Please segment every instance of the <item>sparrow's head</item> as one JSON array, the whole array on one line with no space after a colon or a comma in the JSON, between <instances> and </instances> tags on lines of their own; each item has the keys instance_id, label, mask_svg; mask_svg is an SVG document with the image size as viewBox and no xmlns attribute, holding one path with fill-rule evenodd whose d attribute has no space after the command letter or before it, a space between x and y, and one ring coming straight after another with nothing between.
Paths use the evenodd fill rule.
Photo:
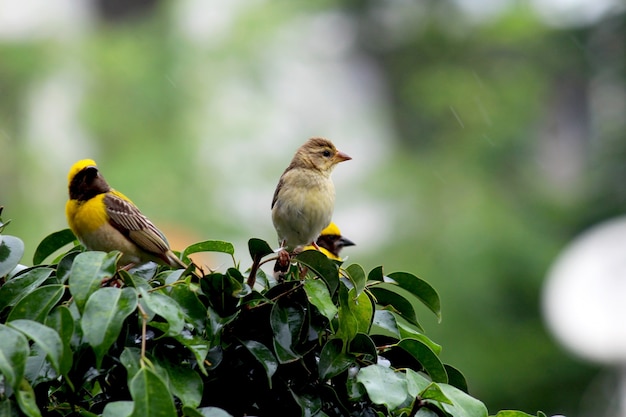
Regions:
<instances>
[{"instance_id":1,"label":"sparrow's head","mask_svg":"<svg viewBox=\"0 0 626 417\"><path fill-rule=\"evenodd\" d=\"M99 194L108 192L111 188L100 173L94 160L89 159L77 161L71 168L68 175L68 186L70 199L74 200L85 201Z\"/></svg>"},{"instance_id":2,"label":"sparrow's head","mask_svg":"<svg viewBox=\"0 0 626 417\"><path fill-rule=\"evenodd\" d=\"M332 142L324 138L315 137L310 139L297 150L292 161L292 166L315 169L322 172L330 172L338 163L352 159L350 156L336 149Z\"/></svg>"}]
</instances>

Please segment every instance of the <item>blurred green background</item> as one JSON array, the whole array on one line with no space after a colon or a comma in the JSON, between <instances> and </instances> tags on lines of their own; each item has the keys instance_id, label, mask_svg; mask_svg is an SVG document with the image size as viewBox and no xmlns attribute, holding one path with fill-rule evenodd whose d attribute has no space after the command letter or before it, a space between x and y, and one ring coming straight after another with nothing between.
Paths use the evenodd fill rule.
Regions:
<instances>
[{"instance_id":1,"label":"blurred green background","mask_svg":"<svg viewBox=\"0 0 626 417\"><path fill-rule=\"evenodd\" d=\"M441 293L443 313L441 324L422 311L422 323L430 336L444 347L442 358L465 373L472 393L492 410L513 409L571 416L612 415L609 394L601 387L613 370L580 360L563 349L550 335L541 317L541 288L550 265L569 241L589 226L626 211L626 132L625 6L619 1L532 1L480 0L291 2L263 1L64 0L53 1L0 2L0 205L6 206L2 218L13 220L7 231L25 240L28 265L41 238L65 227L66 172L81 157L95 158L109 183L126 194L165 232L175 249L206 238L233 241L243 265L249 262L245 243L250 236L277 243L269 215L273 188L296 148L310 136L325 136L354 158L334 171L337 196L335 219L345 235L358 244L343 251L348 263L359 263L368 270L382 264L388 272L407 270L427 280ZM215 269L227 261L203 259Z\"/></svg>"}]
</instances>

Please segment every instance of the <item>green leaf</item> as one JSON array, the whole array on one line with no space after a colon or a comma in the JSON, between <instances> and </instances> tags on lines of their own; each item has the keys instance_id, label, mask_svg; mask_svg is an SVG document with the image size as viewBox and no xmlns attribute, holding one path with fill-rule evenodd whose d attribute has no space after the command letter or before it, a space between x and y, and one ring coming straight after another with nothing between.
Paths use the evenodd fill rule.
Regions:
<instances>
[{"instance_id":1,"label":"green leaf","mask_svg":"<svg viewBox=\"0 0 626 417\"><path fill-rule=\"evenodd\" d=\"M188 417L234 417L222 409L215 407L206 407L195 409L188 407L183 407L183 416Z\"/></svg>"},{"instance_id":2,"label":"green leaf","mask_svg":"<svg viewBox=\"0 0 626 417\"><path fill-rule=\"evenodd\" d=\"M441 320L441 316L440 299L438 294L432 286L425 281L412 274L404 272L395 272L388 275L388 277L395 281L399 286L405 289L414 295L436 315L439 320Z\"/></svg>"},{"instance_id":3,"label":"green leaf","mask_svg":"<svg viewBox=\"0 0 626 417\"><path fill-rule=\"evenodd\" d=\"M19 385L19 387L15 392L17 401L21 411L29 417L41 417L41 413L37 405L36 401L36 397L33 389L31 385L23 378Z\"/></svg>"},{"instance_id":4,"label":"green leaf","mask_svg":"<svg viewBox=\"0 0 626 417\"><path fill-rule=\"evenodd\" d=\"M215 240L206 240L208 241L199 242L189 246L183 251L182 256L184 258L191 254L201 252L218 252L225 253L230 255L234 255L234 247L232 243L223 241Z\"/></svg>"},{"instance_id":5,"label":"green leaf","mask_svg":"<svg viewBox=\"0 0 626 417\"><path fill-rule=\"evenodd\" d=\"M419 393L419 397L424 400L429 400L452 405L451 399L447 398L438 384L432 382L424 389Z\"/></svg>"},{"instance_id":6,"label":"green leaf","mask_svg":"<svg viewBox=\"0 0 626 417\"><path fill-rule=\"evenodd\" d=\"M246 341L242 341L242 343L264 368L268 379L268 385L271 390L272 387L272 377L278 368L278 363L273 353L266 346L259 342L252 340L248 340Z\"/></svg>"},{"instance_id":7,"label":"green leaf","mask_svg":"<svg viewBox=\"0 0 626 417\"><path fill-rule=\"evenodd\" d=\"M382 266L378 266L371 270L368 275L368 281L380 282L384 282L384 278L383 267Z\"/></svg>"},{"instance_id":8,"label":"green leaf","mask_svg":"<svg viewBox=\"0 0 626 417\"><path fill-rule=\"evenodd\" d=\"M127 417L131 416L133 409L134 403L131 401L116 401L107 403L102 413L102 417Z\"/></svg>"},{"instance_id":9,"label":"green leaf","mask_svg":"<svg viewBox=\"0 0 626 417\"><path fill-rule=\"evenodd\" d=\"M406 379L402 373L398 374L391 369L380 365L371 365L361 369L357 375L357 381L364 385L371 400L376 404L386 405L389 410L395 409L406 401L408 395Z\"/></svg>"},{"instance_id":10,"label":"green leaf","mask_svg":"<svg viewBox=\"0 0 626 417\"><path fill-rule=\"evenodd\" d=\"M297 393L290 389L292 396L301 409L301 415L304 417L319 417L319 413L322 407L322 402L320 398L312 394L306 393Z\"/></svg>"},{"instance_id":11,"label":"green leaf","mask_svg":"<svg viewBox=\"0 0 626 417\"><path fill-rule=\"evenodd\" d=\"M411 302L406 298L406 294L402 292L396 284L384 283L380 283L370 287L370 291L375 298L378 305L388 308L390 307L408 321L416 326L421 330L423 330L417 319L415 311Z\"/></svg>"},{"instance_id":12,"label":"green leaf","mask_svg":"<svg viewBox=\"0 0 626 417\"><path fill-rule=\"evenodd\" d=\"M469 392L467 382L463 374L457 369L449 365L445 364L444 366L448 377L448 384L449 384L467 393Z\"/></svg>"},{"instance_id":13,"label":"green leaf","mask_svg":"<svg viewBox=\"0 0 626 417\"><path fill-rule=\"evenodd\" d=\"M277 358L280 363L288 363L300 359L301 355L295 352L295 346L299 339L300 332L304 323L306 314L300 306L291 304L283 306L281 302L277 302L272 307L270 315L270 323L274 334L273 343Z\"/></svg>"},{"instance_id":14,"label":"green leaf","mask_svg":"<svg viewBox=\"0 0 626 417\"><path fill-rule=\"evenodd\" d=\"M306 250L295 256L295 260L306 266L325 281L332 296L335 292L339 285L338 265L319 251L315 250Z\"/></svg>"},{"instance_id":15,"label":"green leaf","mask_svg":"<svg viewBox=\"0 0 626 417\"><path fill-rule=\"evenodd\" d=\"M168 360L160 360L159 363L166 372L171 393L181 401L183 405L196 408L202 400L203 390L203 381L199 374L194 370L185 365L176 364L172 363Z\"/></svg>"},{"instance_id":16,"label":"green leaf","mask_svg":"<svg viewBox=\"0 0 626 417\"><path fill-rule=\"evenodd\" d=\"M312 304L318 309L320 313L330 321L332 321L337 314L338 310L333 301L327 286L325 283L318 279L308 279L304 281L304 287L308 300Z\"/></svg>"},{"instance_id":17,"label":"green leaf","mask_svg":"<svg viewBox=\"0 0 626 417\"><path fill-rule=\"evenodd\" d=\"M188 323L191 323L198 332L204 331L206 324L207 310L199 299L197 292L192 289L192 286L186 285L177 285L172 288L170 295L171 298L178 303L182 310Z\"/></svg>"},{"instance_id":18,"label":"green leaf","mask_svg":"<svg viewBox=\"0 0 626 417\"><path fill-rule=\"evenodd\" d=\"M437 355L427 344L420 340L414 339L403 339L396 345L410 354L421 364L434 382L448 383L448 377L442 362Z\"/></svg>"},{"instance_id":19,"label":"green leaf","mask_svg":"<svg viewBox=\"0 0 626 417\"><path fill-rule=\"evenodd\" d=\"M346 286L341 285L339 289L339 305L336 337L337 337L343 340L346 346L356 335L359 329L359 322L354 312L351 307L349 292Z\"/></svg>"},{"instance_id":20,"label":"green leaf","mask_svg":"<svg viewBox=\"0 0 626 417\"><path fill-rule=\"evenodd\" d=\"M61 283L65 283L69 278L74 260L81 252L75 250L68 253L61 257L58 263L56 271L56 276L60 284Z\"/></svg>"},{"instance_id":21,"label":"green leaf","mask_svg":"<svg viewBox=\"0 0 626 417\"><path fill-rule=\"evenodd\" d=\"M34 290L19 301L11 311L6 321L12 321L18 319L26 319L44 323L49 313L61 299L65 291L64 285L45 285Z\"/></svg>"},{"instance_id":22,"label":"green leaf","mask_svg":"<svg viewBox=\"0 0 626 417\"><path fill-rule=\"evenodd\" d=\"M372 301L366 293L362 292L358 295L355 288L349 290L347 299L348 305L354 316L357 322L357 332L364 333L368 333L373 319L374 307Z\"/></svg>"},{"instance_id":23,"label":"green leaf","mask_svg":"<svg viewBox=\"0 0 626 417\"><path fill-rule=\"evenodd\" d=\"M432 383L424 374L417 372L409 368L405 369L405 374L407 382L408 392L410 397L415 398L423 391Z\"/></svg>"},{"instance_id":24,"label":"green leaf","mask_svg":"<svg viewBox=\"0 0 626 417\"><path fill-rule=\"evenodd\" d=\"M24 244L22 240L16 237L8 235L2 235L0 241L0 277L2 277L13 271L18 264L24 253Z\"/></svg>"},{"instance_id":25,"label":"green leaf","mask_svg":"<svg viewBox=\"0 0 626 417\"><path fill-rule=\"evenodd\" d=\"M37 247L33 256L33 264L36 265L40 264L49 256L66 245L76 240L76 238L70 229L63 229L49 235L42 240Z\"/></svg>"},{"instance_id":26,"label":"green leaf","mask_svg":"<svg viewBox=\"0 0 626 417\"><path fill-rule=\"evenodd\" d=\"M121 289L112 287L102 288L92 294L87 301L84 313L81 319L81 325L84 337L96 354L96 364L99 369L102 359L110 347L118 337L124 321L136 308L138 302L137 295L134 289L130 288Z\"/></svg>"},{"instance_id":27,"label":"green leaf","mask_svg":"<svg viewBox=\"0 0 626 417\"><path fill-rule=\"evenodd\" d=\"M149 309L167 321L168 325L164 336L170 336L180 334L184 327L184 314L180 305L173 299L158 292L147 292L141 288L140 290L142 302L143 300Z\"/></svg>"},{"instance_id":28,"label":"green leaf","mask_svg":"<svg viewBox=\"0 0 626 417\"><path fill-rule=\"evenodd\" d=\"M443 409L450 414L456 417L488 417L488 410L482 402L472 397L466 393L448 384L439 384L440 389L446 397L450 399L453 405L443 403ZM528 417L526 416L514 416L516 417Z\"/></svg>"},{"instance_id":29,"label":"green leaf","mask_svg":"<svg viewBox=\"0 0 626 417\"><path fill-rule=\"evenodd\" d=\"M256 238L251 238L248 242L248 247L250 255L253 260L259 260L265 256L275 253L270 246L266 241Z\"/></svg>"},{"instance_id":30,"label":"green leaf","mask_svg":"<svg viewBox=\"0 0 626 417\"><path fill-rule=\"evenodd\" d=\"M45 267L37 267L8 280L0 289L0 310L4 309L7 306L13 305L31 292L49 278L54 271L53 269Z\"/></svg>"},{"instance_id":31,"label":"green leaf","mask_svg":"<svg viewBox=\"0 0 626 417\"><path fill-rule=\"evenodd\" d=\"M536 417L534 416L520 411L512 410L501 410L494 416L492 417ZM541 415L545 416L545 414L540 412L538 412L537 416Z\"/></svg>"},{"instance_id":32,"label":"green leaf","mask_svg":"<svg viewBox=\"0 0 626 417\"><path fill-rule=\"evenodd\" d=\"M76 256L72 265L69 281L69 288L80 313L84 311L86 301L94 292L100 288L103 280L115 276L117 260L122 254L116 251L109 253L94 251L87 251Z\"/></svg>"},{"instance_id":33,"label":"green leaf","mask_svg":"<svg viewBox=\"0 0 626 417\"><path fill-rule=\"evenodd\" d=\"M192 352L201 371L204 375L208 375L205 364L205 361L210 350L210 345L208 341L201 337L197 336L179 335L174 335L173 338ZM209 366L216 365L209 362Z\"/></svg>"},{"instance_id":34,"label":"green leaf","mask_svg":"<svg viewBox=\"0 0 626 417\"><path fill-rule=\"evenodd\" d=\"M393 312L386 310L375 310L372 325L369 334L372 335L382 335L400 339L400 336L397 323L396 322L395 314Z\"/></svg>"},{"instance_id":35,"label":"green leaf","mask_svg":"<svg viewBox=\"0 0 626 417\"><path fill-rule=\"evenodd\" d=\"M356 292L356 296L360 296L365 288L367 280L364 269L360 265L356 264L351 264L353 265L348 266L345 271L348 275L353 285Z\"/></svg>"},{"instance_id":36,"label":"green leaf","mask_svg":"<svg viewBox=\"0 0 626 417\"><path fill-rule=\"evenodd\" d=\"M27 339L23 334L7 326L0 324L0 374L4 375L5 380L7 384L16 390L21 382L24 375L26 363L30 351Z\"/></svg>"},{"instance_id":37,"label":"green leaf","mask_svg":"<svg viewBox=\"0 0 626 417\"><path fill-rule=\"evenodd\" d=\"M39 346L46 354L46 356L55 370L59 373L61 373L60 365L63 357L63 343L60 337L56 331L40 323L29 320L23 320L18 320L12 321L7 325L19 331Z\"/></svg>"},{"instance_id":38,"label":"green leaf","mask_svg":"<svg viewBox=\"0 0 626 417\"><path fill-rule=\"evenodd\" d=\"M45 324L56 331L62 341L63 347L63 357L61 361L61 374L66 375L72 366L73 356L70 344L74 333L74 320L70 311L66 306L61 305L55 308L46 319Z\"/></svg>"},{"instance_id":39,"label":"green leaf","mask_svg":"<svg viewBox=\"0 0 626 417\"><path fill-rule=\"evenodd\" d=\"M376 346L372 339L366 334L362 333L358 333L350 343L348 347L347 352L359 358L360 362L364 362L377 363L377 351Z\"/></svg>"},{"instance_id":40,"label":"green leaf","mask_svg":"<svg viewBox=\"0 0 626 417\"><path fill-rule=\"evenodd\" d=\"M129 347L125 347L123 351L120 356L120 361L126 370L128 382L137 374L141 368L141 353L140 349L136 348Z\"/></svg>"},{"instance_id":41,"label":"green leaf","mask_svg":"<svg viewBox=\"0 0 626 417\"><path fill-rule=\"evenodd\" d=\"M130 392L134 403L133 411L131 417L176 417L177 415L172 396L168 389L166 384L161 377L149 369L144 367L133 377L129 385Z\"/></svg>"},{"instance_id":42,"label":"green leaf","mask_svg":"<svg viewBox=\"0 0 626 417\"><path fill-rule=\"evenodd\" d=\"M319 376L322 381L324 381L338 375L348 369L355 361L353 357L343 352L343 340L336 338L328 340L321 350L318 368Z\"/></svg>"}]
</instances>

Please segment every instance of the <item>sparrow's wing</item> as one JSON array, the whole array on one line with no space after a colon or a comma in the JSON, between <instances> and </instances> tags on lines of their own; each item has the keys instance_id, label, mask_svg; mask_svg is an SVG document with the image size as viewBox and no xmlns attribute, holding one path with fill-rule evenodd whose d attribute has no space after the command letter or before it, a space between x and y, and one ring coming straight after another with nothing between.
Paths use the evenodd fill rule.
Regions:
<instances>
[{"instance_id":1,"label":"sparrow's wing","mask_svg":"<svg viewBox=\"0 0 626 417\"><path fill-rule=\"evenodd\" d=\"M150 253L161 254L169 250L169 245L165 237L147 217L141 213L137 207L118 193L116 192L110 192L105 195L104 201L111 225L118 230L130 240L143 250Z\"/></svg>"}]
</instances>

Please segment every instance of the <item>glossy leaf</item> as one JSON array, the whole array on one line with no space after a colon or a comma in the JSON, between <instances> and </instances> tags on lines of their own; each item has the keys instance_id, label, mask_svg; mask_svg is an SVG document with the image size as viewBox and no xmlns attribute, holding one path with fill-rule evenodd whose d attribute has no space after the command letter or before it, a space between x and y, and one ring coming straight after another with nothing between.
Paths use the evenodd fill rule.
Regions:
<instances>
[{"instance_id":1,"label":"glossy leaf","mask_svg":"<svg viewBox=\"0 0 626 417\"><path fill-rule=\"evenodd\" d=\"M338 375L348 369L354 362L354 358L344 352L343 351L343 341L337 338L335 339L330 339L323 347L320 354L318 369L320 379L324 381Z\"/></svg>"},{"instance_id":2,"label":"glossy leaf","mask_svg":"<svg viewBox=\"0 0 626 417\"><path fill-rule=\"evenodd\" d=\"M423 366L425 370L434 382L448 383L448 377L442 362L440 360L436 353L425 343L416 339L404 339L397 343L397 346L407 352L412 356Z\"/></svg>"},{"instance_id":3,"label":"glossy leaf","mask_svg":"<svg viewBox=\"0 0 626 417\"><path fill-rule=\"evenodd\" d=\"M126 347L120 356L120 361L126 370L127 378L129 382L137 373L141 368L141 353L140 349L136 348Z\"/></svg>"},{"instance_id":4,"label":"glossy leaf","mask_svg":"<svg viewBox=\"0 0 626 417\"><path fill-rule=\"evenodd\" d=\"M413 398L417 398L421 392L423 392L432 382L425 374L415 371L409 368L405 369L405 374L409 396Z\"/></svg>"},{"instance_id":5,"label":"glossy leaf","mask_svg":"<svg viewBox=\"0 0 626 417\"><path fill-rule=\"evenodd\" d=\"M50 328L40 323L29 320L23 320L19 319L8 323L8 326L19 331L39 346L46 354L46 356L55 370L60 373L61 371L60 365L63 357L63 343L57 332Z\"/></svg>"},{"instance_id":6,"label":"glossy leaf","mask_svg":"<svg viewBox=\"0 0 626 417\"><path fill-rule=\"evenodd\" d=\"M134 405L133 401L115 401L107 403L102 413L102 417L128 417L132 415Z\"/></svg>"},{"instance_id":7,"label":"glossy leaf","mask_svg":"<svg viewBox=\"0 0 626 417\"><path fill-rule=\"evenodd\" d=\"M365 288L367 279L365 272L361 266L357 264L353 264L348 266L345 271L348 275L353 285L356 292L357 298L362 293Z\"/></svg>"},{"instance_id":8,"label":"glossy leaf","mask_svg":"<svg viewBox=\"0 0 626 417\"><path fill-rule=\"evenodd\" d=\"M184 327L184 314L180 305L173 299L158 292L147 292L141 288L142 301L147 305L150 310L166 320L168 324L164 335L170 336L180 334Z\"/></svg>"},{"instance_id":9,"label":"glossy leaf","mask_svg":"<svg viewBox=\"0 0 626 417\"><path fill-rule=\"evenodd\" d=\"M297 344L302 326L303 326L305 313L302 309L297 306L291 305L281 305L281 303L275 303L272 308L270 316L270 322L274 335L274 349L280 363L288 363L300 359L301 355L294 351L294 346Z\"/></svg>"},{"instance_id":10,"label":"glossy leaf","mask_svg":"<svg viewBox=\"0 0 626 417\"><path fill-rule=\"evenodd\" d=\"M190 285L175 285L172 289L169 295L179 305L182 310L186 320L185 321L192 324L196 330L200 332L204 331L206 324L206 317L207 313L206 309L199 299L197 292L192 289Z\"/></svg>"},{"instance_id":11,"label":"glossy leaf","mask_svg":"<svg viewBox=\"0 0 626 417\"><path fill-rule=\"evenodd\" d=\"M216 240L206 240L208 241L199 242L189 246L183 251L182 256L184 258L194 253L203 252L218 252L225 253L230 255L234 255L235 250L233 245L229 242L222 241Z\"/></svg>"},{"instance_id":12,"label":"glossy leaf","mask_svg":"<svg viewBox=\"0 0 626 417\"><path fill-rule=\"evenodd\" d=\"M183 416L186 417L234 417L222 409L215 407L204 407L195 409L188 407L183 407Z\"/></svg>"},{"instance_id":13,"label":"glossy leaf","mask_svg":"<svg viewBox=\"0 0 626 417\"><path fill-rule=\"evenodd\" d=\"M2 277L13 271L18 264L24 253L24 244L22 240L16 237L8 235L2 235L0 242L0 277Z\"/></svg>"},{"instance_id":14,"label":"glossy leaf","mask_svg":"<svg viewBox=\"0 0 626 417\"><path fill-rule=\"evenodd\" d=\"M304 417L319 417L319 412L321 412L322 404L321 398L312 394L306 393L303 394L297 393L292 390L291 392L292 396L301 409L301 415Z\"/></svg>"},{"instance_id":15,"label":"glossy leaf","mask_svg":"<svg viewBox=\"0 0 626 417\"><path fill-rule=\"evenodd\" d=\"M42 267L38 267L32 269L6 281L0 288L0 310L4 309L7 306L15 305L20 300L49 278L54 271L52 268Z\"/></svg>"},{"instance_id":16,"label":"glossy leaf","mask_svg":"<svg viewBox=\"0 0 626 417\"><path fill-rule=\"evenodd\" d=\"M448 384L449 384L467 393L469 392L467 382L463 374L457 369L449 365L445 364L444 366L448 377Z\"/></svg>"},{"instance_id":17,"label":"glossy leaf","mask_svg":"<svg viewBox=\"0 0 626 417\"><path fill-rule=\"evenodd\" d=\"M304 289L307 295L309 302L317 308L322 315L332 322L338 311L338 310L333 301L327 286L322 280L316 279L307 279L304 283Z\"/></svg>"},{"instance_id":18,"label":"glossy leaf","mask_svg":"<svg viewBox=\"0 0 626 417\"><path fill-rule=\"evenodd\" d=\"M368 275L368 281L377 282L383 282L384 280L383 266L378 266L371 270Z\"/></svg>"},{"instance_id":19,"label":"glossy leaf","mask_svg":"<svg viewBox=\"0 0 626 417\"><path fill-rule=\"evenodd\" d=\"M351 307L351 302L348 289L343 284L339 289L339 301L338 320L337 318L338 326L336 336L342 339L346 345L353 339L358 332L359 328L359 322L357 317Z\"/></svg>"},{"instance_id":20,"label":"glossy leaf","mask_svg":"<svg viewBox=\"0 0 626 417\"><path fill-rule=\"evenodd\" d=\"M120 252L113 252L109 253L93 251L87 251L76 256L72 265L69 281L69 289L80 312L82 313L88 299L94 292L100 288L103 280L115 276L117 260L121 256Z\"/></svg>"},{"instance_id":21,"label":"glossy leaf","mask_svg":"<svg viewBox=\"0 0 626 417\"><path fill-rule=\"evenodd\" d=\"M48 316L46 319L45 324L56 331L62 341L63 347L63 357L61 361L61 374L66 374L71 368L73 359L70 345L74 331L74 321L70 309L62 305L56 307Z\"/></svg>"},{"instance_id":22,"label":"glossy leaf","mask_svg":"<svg viewBox=\"0 0 626 417\"><path fill-rule=\"evenodd\" d=\"M419 397L424 400L429 400L452 405L451 401L443 392L439 385L435 383L430 383L423 391L419 393Z\"/></svg>"},{"instance_id":23,"label":"glossy leaf","mask_svg":"<svg viewBox=\"0 0 626 417\"><path fill-rule=\"evenodd\" d=\"M200 403L203 393L203 382L199 374L194 370L184 365L176 364L169 361L158 361L165 371L168 377L168 382L171 393L181 401L183 405L196 408Z\"/></svg>"},{"instance_id":24,"label":"glossy leaf","mask_svg":"<svg viewBox=\"0 0 626 417\"><path fill-rule=\"evenodd\" d=\"M207 373L205 361L210 350L210 344L204 338L196 336L192 336L174 335L173 338L188 349L194 356L201 372L205 375L209 374ZM216 365L212 363L208 363L209 366Z\"/></svg>"},{"instance_id":25,"label":"glossy leaf","mask_svg":"<svg viewBox=\"0 0 626 417\"><path fill-rule=\"evenodd\" d=\"M112 287L102 288L92 294L87 301L81 323L82 330L86 340L93 349L96 355L96 366L100 367L102 359L110 347L117 338L122 327L124 319L130 315L137 307L137 295L134 289L130 288L121 289Z\"/></svg>"},{"instance_id":26,"label":"glossy leaf","mask_svg":"<svg viewBox=\"0 0 626 417\"><path fill-rule=\"evenodd\" d=\"M33 264L40 264L49 256L66 245L75 241L76 238L70 229L63 229L47 236L40 242L35 251L33 257Z\"/></svg>"},{"instance_id":27,"label":"glossy leaf","mask_svg":"<svg viewBox=\"0 0 626 417\"><path fill-rule=\"evenodd\" d=\"M22 333L7 326L0 324L0 374L4 375L5 380L7 384L16 390L24 375L26 363L30 351L27 338Z\"/></svg>"},{"instance_id":28,"label":"glossy leaf","mask_svg":"<svg viewBox=\"0 0 626 417\"><path fill-rule=\"evenodd\" d=\"M347 352L359 358L360 362L364 362L377 363L377 351L376 346L372 339L366 334L362 333L357 333L353 339L350 343L348 347Z\"/></svg>"},{"instance_id":29,"label":"glossy leaf","mask_svg":"<svg viewBox=\"0 0 626 417\"><path fill-rule=\"evenodd\" d=\"M443 409L450 414L456 417L488 417L488 411L485 405L480 401L470 396L457 388L447 384L438 384L443 393L453 404L449 404L443 403Z\"/></svg>"},{"instance_id":30,"label":"glossy leaf","mask_svg":"<svg viewBox=\"0 0 626 417\"><path fill-rule=\"evenodd\" d=\"M400 339L400 335L394 314L390 311L386 310L375 310L373 320L370 330L369 334L374 335L382 335Z\"/></svg>"},{"instance_id":31,"label":"glossy leaf","mask_svg":"<svg viewBox=\"0 0 626 417\"><path fill-rule=\"evenodd\" d=\"M512 410L502 410L493 416L494 417L536 417L534 416L520 411ZM541 416L545 416L545 414L541 412L538 412L537 417Z\"/></svg>"},{"instance_id":32,"label":"glossy leaf","mask_svg":"<svg viewBox=\"0 0 626 417\"><path fill-rule=\"evenodd\" d=\"M274 253L273 249L270 246L266 241L256 238L251 238L248 242L248 247L250 255L253 260L259 260L264 257Z\"/></svg>"},{"instance_id":33,"label":"glossy leaf","mask_svg":"<svg viewBox=\"0 0 626 417\"><path fill-rule=\"evenodd\" d=\"M271 350L261 343L253 340L248 340L246 341L242 341L242 343L264 368L268 379L268 385L271 390L272 387L272 377L278 368L278 363L274 355Z\"/></svg>"},{"instance_id":34,"label":"glossy leaf","mask_svg":"<svg viewBox=\"0 0 626 417\"><path fill-rule=\"evenodd\" d=\"M370 291L375 298L377 304L381 306L389 308L390 307L407 320L416 326L421 330L423 330L418 321L415 311L411 302L406 298L406 294L399 290L397 284L383 283L370 286Z\"/></svg>"},{"instance_id":35,"label":"glossy leaf","mask_svg":"<svg viewBox=\"0 0 626 417\"><path fill-rule=\"evenodd\" d=\"M56 276L60 284L61 283L65 283L69 278L74 260L81 252L76 250L68 253L62 256L58 263L56 272Z\"/></svg>"},{"instance_id":36,"label":"glossy leaf","mask_svg":"<svg viewBox=\"0 0 626 417\"><path fill-rule=\"evenodd\" d=\"M441 311L439 295L433 287L425 281L412 274L404 272L395 272L388 275L388 277L392 279L401 287L405 289L415 296L436 315L439 320L441 320Z\"/></svg>"},{"instance_id":37,"label":"glossy leaf","mask_svg":"<svg viewBox=\"0 0 626 417\"><path fill-rule=\"evenodd\" d=\"M177 415L173 399L166 384L161 377L146 367L144 367L133 377L129 385L130 392L134 403L133 411L131 417L176 417Z\"/></svg>"},{"instance_id":38,"label":"glossy leaf","mask_svg":"<svg viewBox=\"0 0 626 417\"><path fill-rule=\"evenodd\" d=\"M36 398L34 391L31 385L23 378L20 383L18 388L15 393L18 404L21 411L29 417L41 417L41 413L37 405Z\"/></svg>"},{"instance_id":39,"label":"glossy leaf","mask_svg":"<svg viewBox=\"0 0 626 417\"><path fill-rule=\"evenodd\" d=\"M36 289L28 294L15 305L8 316L7 321L12 321L18 319L26 319L44 323L49 313L61 299L65 291L64 285L46 285Z\"/></svg>"},{"instance_id":40,"label":"glossy leaf","mask_svg":"<svg viewBox=\"0 0 626 417\"><path fill-rule=\"evenodd\" d=\"M388 409L395 409L405 401L408 395L406 379L402 373L398 373L389 368L378 365L371 365L361 369L357 375L357 381L364 385L371 400L376 404L386 405Z\"/></svg>"},{"instance_id":41,"label":"glossy leaf","mask_svg":"<svg viewBox=\"0 0 626 417\"><path fill-rule=\"evenodd\" d=\"M302 264L306 266L325 281L332 296L339 286L338 265L332 261L319 251L315 250L306 250L297 255L295 259Z\"/></svg>"}]
</instances>

